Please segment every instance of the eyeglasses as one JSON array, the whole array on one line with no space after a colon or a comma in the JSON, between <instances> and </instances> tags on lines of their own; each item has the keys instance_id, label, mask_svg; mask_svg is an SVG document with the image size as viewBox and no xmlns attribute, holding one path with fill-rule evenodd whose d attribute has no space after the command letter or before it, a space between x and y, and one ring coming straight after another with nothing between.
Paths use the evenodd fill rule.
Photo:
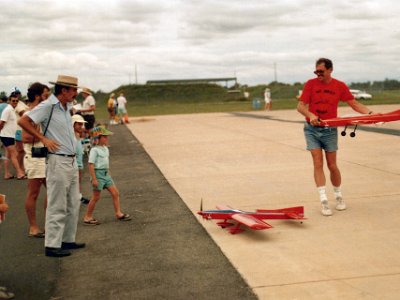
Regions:
<instances>
[{"instance_id":1,"label":"eyeglasses","mask_svg":"<svg viewBox=\"0 0 400 300\"><path fill-rule=\"evenodd\" d=\"M20 101L18 100L12 100L9 102L14 103L18 103Z\"/></svg>"},{"instance_id":2,"label":"eyeglasses","mask_svg":"<svg viewBox=\"0 0 400 300\"><path fill-rule=\"evenodd\" d=\"M317 75L321 75L324 74L325 71L323 70L315 70L313 73Z\"/></svg>"}]
</instances>

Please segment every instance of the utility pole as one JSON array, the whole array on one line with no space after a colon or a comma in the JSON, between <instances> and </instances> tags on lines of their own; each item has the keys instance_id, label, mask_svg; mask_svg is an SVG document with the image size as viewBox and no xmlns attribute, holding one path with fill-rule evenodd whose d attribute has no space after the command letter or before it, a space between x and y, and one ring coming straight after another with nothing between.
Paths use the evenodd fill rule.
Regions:
<instances>
[{"instance_id":1,"label":"utility pole","mask_svg":"<svg viewBox=\"0 0 400 300\"><path fill-rule=\"evenodd\" d=\"M276 83L278 79L277 78L277 65L275 61L273 65L274 67L274 80Z\"/></svg>"},{"instance_id":2,"label":"utility pole","mask_svg":"<svg viewBox=\"0 0 400 300\"><path fill-rule=\"evenodd\" d=\"M137 85L138 84L137 73L137 66L135 63L135 84Z\"/></svg>"},{"instance_id":3,"label":"utility pole","mask_svg":"<svg viewBox=\"0 0 400 300\"><path fill-rule=\"evenodd\" d=\"M131 73L128 73L129 79L129 85L131 85Z\"/></svg>"}]
</instances>

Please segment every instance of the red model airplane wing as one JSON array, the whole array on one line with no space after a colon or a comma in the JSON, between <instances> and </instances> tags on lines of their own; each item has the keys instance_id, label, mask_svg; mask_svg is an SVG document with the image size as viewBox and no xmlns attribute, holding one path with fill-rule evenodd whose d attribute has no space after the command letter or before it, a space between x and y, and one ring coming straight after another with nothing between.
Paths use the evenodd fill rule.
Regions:
<instances>
[{"instance_id":1,"label":"red model airplane wing","mask_svg":"<svg viewBox=\"0 0 400 300\"><path fill-rule=\"evenodd\" d=\"M239 213L237 214L232 215L232 219L252 229L257 230L268 229L274 227L269 224L258 219L257 218L250 215L242 214Z\"/></svg>"},{"instance_id":2,"label":"red model airplane wing","mask_svg":"<svg viewBox=\"0 0 400 300\"><path fill-rule=\"evenodd\" d=\"M388 122L396 121L400 120L400 109L392 112L381 114L382 113L368 115L364 115L352 117L335 118L329 119L321 120L320 126L330 127L343 126L353 125L372 124Z\"/></svg>"}]
</instances>

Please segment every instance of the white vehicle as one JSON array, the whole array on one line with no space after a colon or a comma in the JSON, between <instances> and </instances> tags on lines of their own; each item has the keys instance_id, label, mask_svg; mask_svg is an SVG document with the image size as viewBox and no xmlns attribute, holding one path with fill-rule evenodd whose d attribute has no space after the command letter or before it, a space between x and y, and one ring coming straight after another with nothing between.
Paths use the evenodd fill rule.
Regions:
<instances>
[{"instance_id":1,"label":"white vehicle","mask_svg":"<svg viewBox=\"0 0 400 300\"><path fill-rule=\"evenodd\" d=\"M372 99L372 95L367 93L364 91L352 89L350 91L354 97L355 99L360 100L367 100Z\"/></svg>"}]
</instances>

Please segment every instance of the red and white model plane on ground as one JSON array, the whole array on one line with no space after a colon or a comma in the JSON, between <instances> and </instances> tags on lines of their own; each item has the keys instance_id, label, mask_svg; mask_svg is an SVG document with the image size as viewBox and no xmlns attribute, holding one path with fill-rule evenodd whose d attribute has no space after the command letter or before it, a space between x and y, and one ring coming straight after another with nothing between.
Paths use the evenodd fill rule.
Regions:
<instances>
[{"instance_id":1,"label":"red and white model plane on ground","mask_svg":"<svg viewBox=\"0 0 400 300\"><path fill-rule=\"evenodd\" d=\"M319 126L330 127L345 126L344 130L341 133L342 137L346 135L346 130L348 126L355 126L354 131L350 133L351 138L356 136L355 132L358 125L382 124L388 122L396 121L400 120L400 109L392 112L386 113L380 113L367 115L363 115L347 117L342 117L329 119L321 120Z\"/></svg>"},{"instance_id":2,"label":"red and white model plane on ground","mask_svg":"<svg viewBox=\"0 0 400 300\"><path fill-rule=\"evenodd\" d=\"M205 219L209 220L214 219L219 219L224 221L216 223L222 228L232 227L228 229L232 235L244 231L239 226L244 225L254 230L260 230L272 228L273 226L263 221L265 219L281 219L304 220L304 207L302 206L279 209L274 209L270 210L264 209L258 209L254 212L249 212L231 208L231 207L224 205L217 205L217 210L209 210L203 211L202 209L197 213ZM234 223L228 222L228 220L233 220L237 222L236 227Z\"/></svg>"}]
</instances>

